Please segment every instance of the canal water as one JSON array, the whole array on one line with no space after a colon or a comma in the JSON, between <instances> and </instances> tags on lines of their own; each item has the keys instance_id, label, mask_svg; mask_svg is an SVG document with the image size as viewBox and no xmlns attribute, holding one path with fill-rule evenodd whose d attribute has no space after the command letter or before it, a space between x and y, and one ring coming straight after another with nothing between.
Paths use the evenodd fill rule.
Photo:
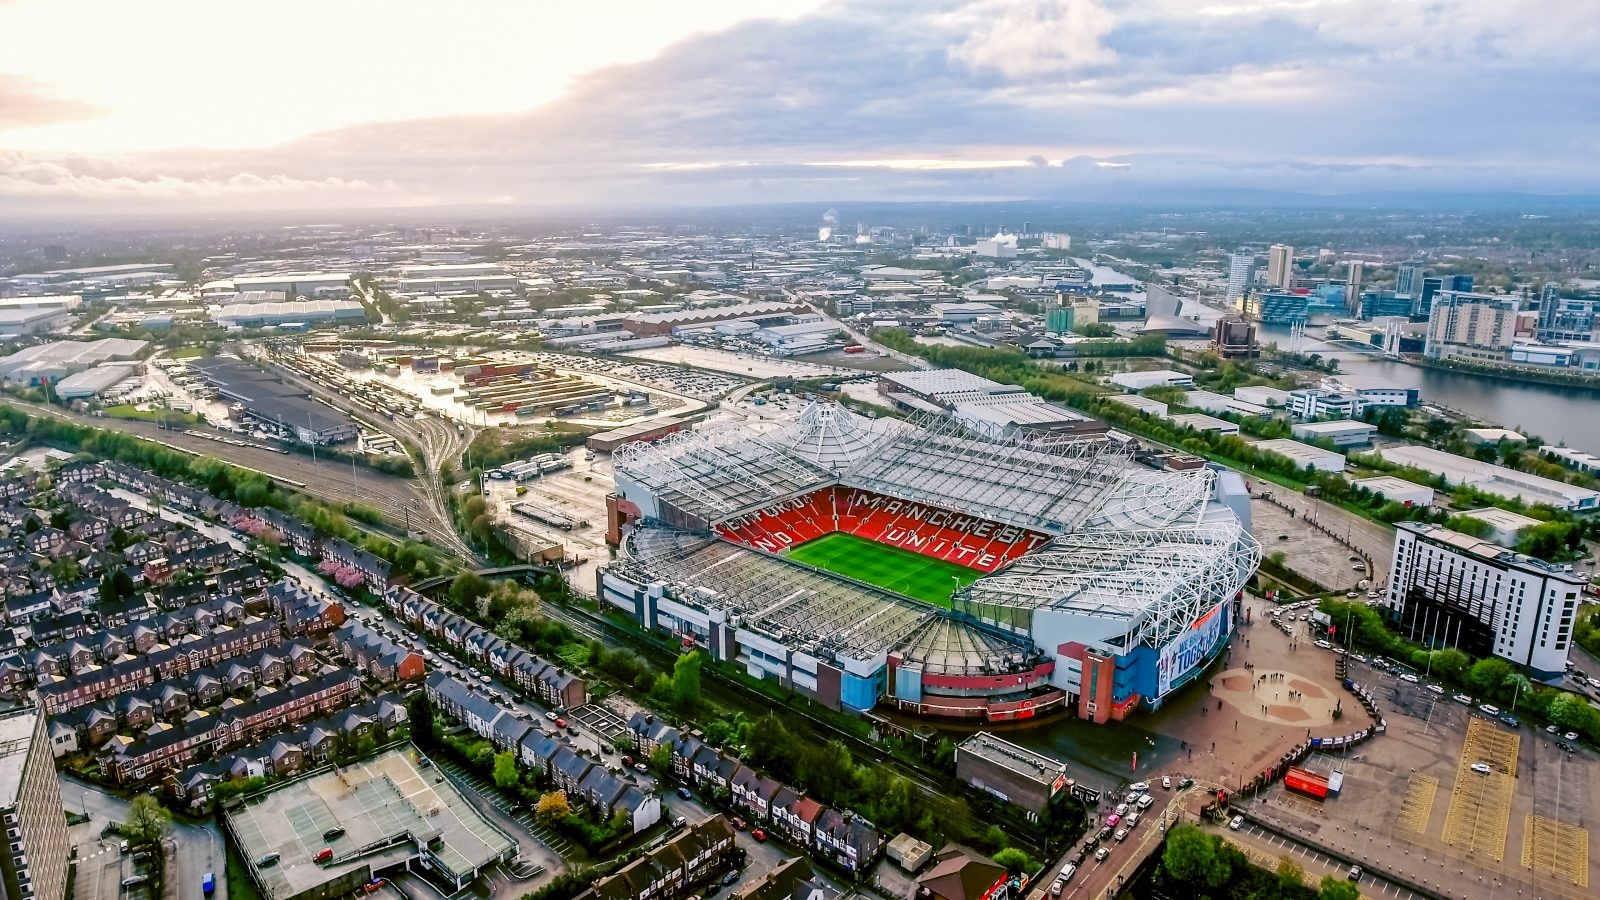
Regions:
<instances>
[{"instance_id":1,"label":"canal water","mask_svg":"<svg viewBox=\"0 0 1600 900\"><path fill-rule=\"evenodd\" d=\"M1319 344L1321 329L1311 328L1305 337L1300 350L1337 358L1342 372L1389 381L1398 386L1419 388L1422 400L1458 410L1521 433L1535 435L1550 443L1562 443L1576 449L1600 453L1600 393L1569 388L1507 381L1480 375L1424 368L1353 350L1343 350ZM1258 327L1262 343L1275 342L1282 349L1292 349L1288 326L1267 325Z\"/></svg>"}]
</instances>

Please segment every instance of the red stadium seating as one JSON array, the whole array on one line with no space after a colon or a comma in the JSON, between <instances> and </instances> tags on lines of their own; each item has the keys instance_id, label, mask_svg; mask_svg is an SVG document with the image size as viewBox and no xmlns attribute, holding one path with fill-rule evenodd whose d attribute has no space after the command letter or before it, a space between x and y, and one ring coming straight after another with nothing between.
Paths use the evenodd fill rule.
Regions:
<instances>
[{"instance_id":1,"label":"red stadium seating","mask_svg":"<svg viewBox=\"0 0 1600 900\"><path fill-rule=\"evenodd\" d=\"M986 572L993 571L1044 543L1048 539L1042 534L939 508L902 500L863 490L830 487L768 507L759 511L718 525L717 534L730 541L773 553L839 531Z\"/></svg>"}]
</instances>

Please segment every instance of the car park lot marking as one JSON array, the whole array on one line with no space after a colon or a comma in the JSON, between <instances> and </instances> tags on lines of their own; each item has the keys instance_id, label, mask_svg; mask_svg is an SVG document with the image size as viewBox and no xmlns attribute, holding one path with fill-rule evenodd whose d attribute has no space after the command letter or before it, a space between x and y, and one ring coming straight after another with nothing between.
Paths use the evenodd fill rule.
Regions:
<instances>
[{"instance_id":1,"label":"car park lot marking","mask_svg":"<svg viewBox=\"0 0 1600 900\"><path fill-rule=\"evenodd\" d=\"M1348 871L1347 863L1249 822L1243 828L1243 832L1274 850L1278 855L1265 862L1264 869L1273 870L1279 858L1295 859L1299 858L1325 866L1337 873ZM1401 886L1388 881L1381 872L1368 868L1360 887L1362 897L1391 897L1397 900L1422 900L1421 896Z\"/></svg>"},{"instance_id":2,"label":"car park lot marking","mask_svg":"<svg viewBox=\"0 0 1600 900\"><path fill-rule=\"evenodd\" d=\"M1397 818L1401 831L1416 835L1420 835L1426 832L1431 816L1438 785L1438 779L1428 775L1418 773L1411 775Z\"/></svg>"},{"instance_id":3,"label":"car park lot marking","mask_svg":"<svg viewBox=\"0 0 1600 900\"><path fill-rule=\"evenodd\" d=\"M1517 749L1516 736L1498 729L1481 719L1474 718L1469 721L1442 836L1445 844L1463 851L1471 857L1502 862L1504 858L1512 795L1514 791ZM1485 763L1491 769L1486 775L1472 770L1472 765Z\"/></svg>"},{"instance_id":4,"label":"car park lot marking","mask_svg":"<svg viewBox=\"0 0 1600 900\"><path fill-rule=\"evenodd\" d=\"M469 792L482 802L491 806L517 823L531 835L560 856L565 857L574 849L570 842L536 820L531 811L520 807L509 799L491 782L452 762L442 761L436 763L437 767L449 775L454 783L465 792Z\"/></svg>"},{"instance_id":5,"label":"car park lot marking","mask_svg":"<svg viewBox=\"0 0 1600 900\"><path fill-rule=\"evenodd\" d=\"M1537 815L1527 815L1524 832L1522 866L1536 873L1570 882L1579 887L1588 887L1589 860L1588 855L1589 833L1587 829Z\"/></svg>"}]
</instances>

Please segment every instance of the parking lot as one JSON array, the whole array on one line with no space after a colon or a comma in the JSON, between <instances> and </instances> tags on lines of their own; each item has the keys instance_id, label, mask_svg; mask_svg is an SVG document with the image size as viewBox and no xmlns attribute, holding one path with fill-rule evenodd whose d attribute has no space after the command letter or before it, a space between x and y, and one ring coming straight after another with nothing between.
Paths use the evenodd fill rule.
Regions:
<instances>
[{"instance_id":1,"label":"parking lot","mask_svg":"<svg viewBox=\"0 0 1600 900\"><path fill-rule=\"evenodd\" d=\"M1342 861L1305 845L1246 822L1238 829L1224 829L1220 826L1209 826L1209 830L1222 834L1224 838L1242 849L1255 865L1271 870L1275 868L1278 859L1287 859L1302 867L1311 883L1317 883L1325 874L1347 879L1350 869ZM1363 896L1407 900L1422 900L1421 896L1410 890L1372 873L1364 872L1359 882Z\"/></svg>"},{"instance_id":2,"label":"parking lot","mask_svg":"<svg viewBox=\"0 0 1600 900\"><path fill-rule=\"evenodd\" d=\"M438 760L435 764L458 788L475 796L477 801L496 810L505 818L515 822L526 833L536 839L546 847L563 857L571 853L574 848L571 843L553 830L537 822L532 810L520 805L505 797L490 780L447 760ZM560 864L545 858L534 863L550 868Z\"/></svg>"},{"instance_id":3,"label":"parking lot","mask_svg":"<svg viewBox=\"0 0 1600 900\"><path fill-rule=\"evenodd\" d=\"M1298 574L1329 589L1343 590L1355 587L1369 575L1349 548L1301 517L1309 511L1312 500L1296 495L1281 498L1295 511L1293 515L1271 502L1255 500L1250 503L1252 533L1261 544L1266 554L1283 553L1283 565ZM1392 551L1389 546L1364 547L1380 568L1380 579ZM1363 534L1355 533L1351 539L1359 539ZM1325 503L1319 513L1328 513ZM1276 488L1281 495L1286 489Z\"/></svg>"},{"instance_id":4,"label":"parking lot","mask_svg":"<svg viewBox=\"0 0 1600 900\"><path fill-rule=\"evenodd\" d=\"M1343 772L1343 792L1320 802L1276 787L1247 808L1276 826L1366 862L1374 870L1391 872L1453 896L1488 896L1492 891L1517 891L1528 897L1588 897L1595 882L1588 825L1600 803L1600 784L1593 776L1600 759L1588 749L1567 750L1559 735L1504 723L1498 714L1481 710L1471 698L1428 685L1424 672L1384 671L1352 659L1349 677L1369 687L1387 721L1387 732L1355 748L1312 755L1305 765L1319 772Z\"/></svg>"}]
</instances>

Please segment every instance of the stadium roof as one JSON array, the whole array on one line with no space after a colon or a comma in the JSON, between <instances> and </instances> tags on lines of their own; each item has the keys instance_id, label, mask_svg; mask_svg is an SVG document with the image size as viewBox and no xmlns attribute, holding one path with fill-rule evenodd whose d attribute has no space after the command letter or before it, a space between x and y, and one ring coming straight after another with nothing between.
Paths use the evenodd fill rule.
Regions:
<instances>
[{"instance_id":1,"label":"stadium roof","mask_svg":"<svg viewBox=\"0 0 1600 900\"><path fill-rule=\"evenodd\" d=\"M1130 641L1158 647L1177 636L1203 613L1241 587L1258 565L1261 548L1229 511L1209 504L1212 471L1205 469L1180 473L1136 472L1126 480L1077 529L956 593L953 606L987 621L1014 621L1008 610L1059 609L1090 616L1134 620Z\"/></svg>"},{"instance_id":2,"label":"stadium roof","mask_svg":"<svg viewBox=\"0 0 1600 900\"><path fill-rule=\"evenodd\" d=\"M1058 532L1073 526L1124 478L1130 466L1131 445L1102 438L1026 431L1003 436L975 430L954 416L928 414L907 422L865 419L838 405L818 402L807 407L796 421L777 431L755 434L733 423L716 430L679 433L659 442L626 444L614 455L616 469L647 487L677 509L710 522L720 521L835 482L972 514L1026 528Z\"/></svg>"},{"instance_id":3,"label":"stadium roof","mask_svg":"<svg viewBox=\"0 0 1600 900\"><path fill-rule=\"evenodd\" d=\"M788 428L756 435L745 431L685 432L653 445L631 443L617 452L616 467L685 512L714 523L832 483L856 487L1057 535L1050 543L957 591L952 605L984 627L882 590L794 565L707 535L647 526L634 529L624 561L649 580L668 582L676 598L741 613L749 624L810 648L859 657L897 645L909 663L960 673L1017 665L1009 656L1031 651L988 628L1027 633L1033 611L1048 609L1129 621L1126 641L1160 647L1241 586L1259 562L1260 548L1228 506L1212 502L1216 473L1208 469L1160 472L1133 466L1126 442L1026 431L1004 437L973 431L953 415L929 416L910 421L866 420L832 404L813 404Z\"/></svg>"},{"instance_id":4,"label":"stadium roof","mask_svg":"<svg viewBox=\"0 0 1600 900\"><path fill-rule=\"evenodd\" d=\"M803 410L794 427L780 433L776 442L787 451L800 456L818 466L836 471L847 468L865 458L889 430L896 426L892 419L868 419L858 416L841 406L813 403Z\"/></svg>"}]
</instances>

